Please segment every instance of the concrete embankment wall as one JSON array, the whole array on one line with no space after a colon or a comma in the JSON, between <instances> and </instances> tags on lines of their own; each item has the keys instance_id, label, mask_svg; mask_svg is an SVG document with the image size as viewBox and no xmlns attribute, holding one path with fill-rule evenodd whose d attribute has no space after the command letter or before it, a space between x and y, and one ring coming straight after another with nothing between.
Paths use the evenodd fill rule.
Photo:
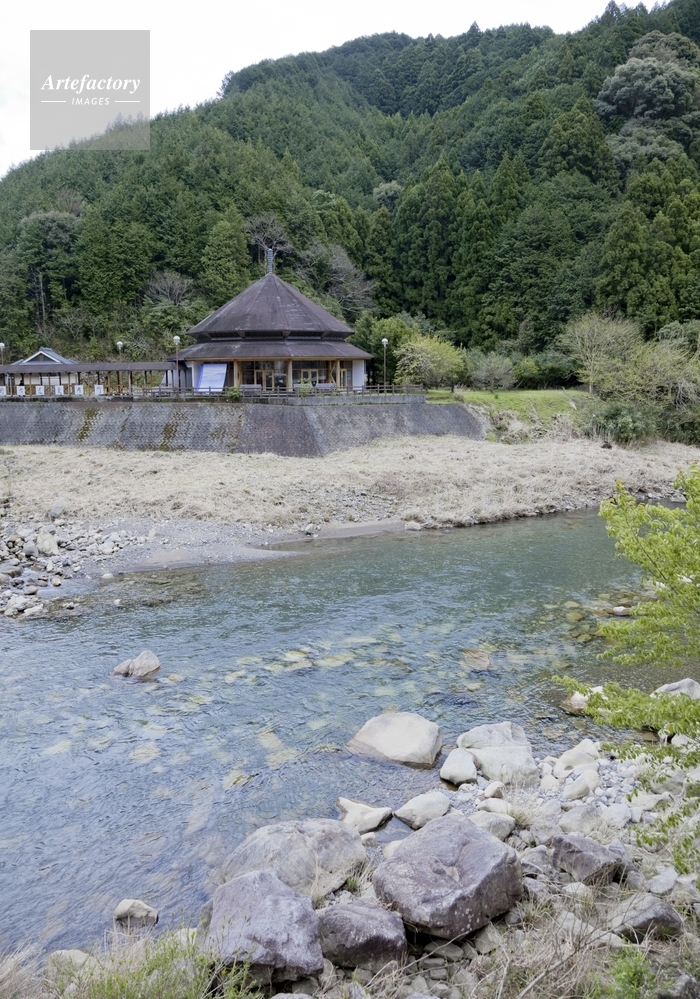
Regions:
<instances>
[{"instance_id":1,"label":"concrete embankment wall","mask_svg":"<svg viewBox=\"0 0 700 999\"><path fill-rule=\"evenodd\" d=\"M294 406L195 402L106 401L82 401L0 402L0 444L50 444L85 447L103 447L127 450L190 450L253 453L271 452L294 457L318 456L383 439L408 436L453 434L480 440L484 435L482 420L461 404L426 404L422 399L398 404L325 406L303 405Z\"/></svg>"}]
</instances>

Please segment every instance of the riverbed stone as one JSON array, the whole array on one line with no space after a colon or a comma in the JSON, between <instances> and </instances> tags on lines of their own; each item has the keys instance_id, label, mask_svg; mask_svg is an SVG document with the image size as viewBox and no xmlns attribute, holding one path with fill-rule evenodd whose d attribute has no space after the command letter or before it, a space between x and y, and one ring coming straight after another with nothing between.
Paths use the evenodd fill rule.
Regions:
<instances>
[{"instance_id":1,"label":"riverbed stone","mask_svg":"<svg viewBox=\"0 0 700 999\"><path fill-rule=\"evenodd\" d=\"M453 813L436 819L402 842L390 858L383 861L374 872L373 883L380 901L398 911L406 924L434 936L454 940L478 930L493 918L509 910L522 895L522 874L517 854L495 837L481 829L461 813Z\"/></svg>"},{"instance_id":2,"label":"riverbed stone","mask_svg":"<svg viewBox=\"0 0 700 999\"><path fill-rule=\"evenodd\" d=\"M450 807L450 799L438 789L413 797L394 813L396 817L414 829L420 829L429 822L446 814Z\"/></svg>"},{"instance_id":3,"label":"riverbed stone","mask_svg":"<svg viewBox=\"0 0 700 999\"><path fill-rule=\"evenodd\" d=\"M133 659L127 659L114 668L113 674L117 675L142 679L149 677L160 669L160 662L157 656L149 650L145 650Z\"/></svg>"},{"instance_id":4,"label":"riverbed stone","mask_svg":"<svg viewBox=\"0 0 700 999\"><path fill-rule=\"evenodd\" d=\"M508 815L481 810L474 813L468 816L473 823L503 842L513 831L516 824L515 819Z\"/></svg>"},{"instance_id":5,"label":"riverbed stone","mask_svg":"<svg viewBox=\"0 0 700 999\"><path fill-rule=\"evenodd\" d=\"M458 748L468 750L474 759L476 765L489 780L522 786L528 786L539 782L540 777L539 770L533 758L530 744L522 727L512 722L495 723L476 727L460 735L457 741Z\"/></svg>"},{"instance_id":6,"label":"riverbed stone","mask_svg":"<svg viewBox=\"0 0 700 999\"><path fill-rule=\"evenodd\" d=\"M468 782L476 781L477 777L476 769L472 755L466 750L460 748L456 748L450 752L440 771L440 777L447 782L457 785Z\"/></svg>"},{"instance_id":7,"label":"riverbed stone","mask_svg":"<svg viewBox=\"0 0 700 999\"><path fill-rule=\"evenodd\" d=\"M680 934L683 927L683 920L680 914L666 901L650 893L636 893L618 904L610 915L610 926L612 931L634 942L639 942L648 935L664 938Z\"/></svg>"},{"instance_id":8,"label":"riverbed stone","mask_svg":"<svg viewBox=\"0 0 700 999\"><path fill-rule=\"evenodd\" d=\"M599 814L594 806L585 804L574 807L562 815L559 821L559 827L565 834L576 833L586 835L593 831L598 824L600 820Z\"/></svg>"},{"instance_id":9,"label":"riverbed stone","mask_svg":"<svg viewBox=\"0 0 700 999\"><path fill-rule=\"evenodd\" d=\"M620 871L621 861L619 856L601 844L585 836L576 833L563 836L554 837L553 844L552 863L558 869L564 871L578 881L588 884L609 884Z\"/></svg>"},{"instance_id":10,"label":"riverbed stone","mask_svg":"<svg viewBox=\"0 0 700 999\"><path fill-rule=\"evenodd\" d=\"M124 899L119 904L114 911L113 916L114 921L132 928L158 924L158 914L157 910L145 902L139 899Z\"/></svg>"},{"instance_id":11,"label":"riverbed stone","mask_svg":"<svg viewBox=\"0 0 700 999\"><path fill-rule=\"evenodd\" d=\"M392 810L387 807L375 807L350 799L339 797L336 803L343 813L341 821L354 829L362 835L374 831L389 820L392 815Z\"/></svg>"},{"instance_id":12,"label":"riverbed stone","mask_svg":"<svg viewBox=\"0 0 700 999\"><path fill-rule=\"evenodd\" d=\"M672 867L664 867L652 878L648 882L648 892L660 896L667 895L672 892L678 878L678 872Z\"/></svg>"},{"instance_id":13,"label":"riverbed stone","mask_svg":"<svg viewBox=\"0 0 700 999\"><path fill-rule=\"evenodd\" d=\"M47 532L43 532L38 534L36 542L36 547L39 554L49 557L59 555L59 549L58 542L55 536Z\"/></svg>"},{"instance_id":14,"label":"riverbed stone","mask_svg":"<svg viewBox=\"0 0 700 999\"><path fill-rule=\"evenodd\" d=\"M376 972L392 961L402 964L406 958L407 944L404 926L400 916L377 905L360 900L334 905L318 910L321 944L323 955L336 966L346 968L366 967Z\"/></svg>"},{"instance_id":15,"label":"riverbed stone","mask_svg":"<svg viewBox=\"0 0 700 999\"><path fill-rule=\"evenodd\" d=\"M432 766L442 746L442 737L438 725L417 714L409 712L390 712L371 718L350 741L346 746L350 751L357 754L409 765L427 767Z\"/></svg>"},{"instance_id":16,"label":"riverbed stone","mask_svg":"<svg viewBox=\"0 0 700 999\"><path fill-rule=\"evenodd\" d=\"M601 783L596 771L592 770L586 770L574 780L566 784L561 794L562 799L571 801L586 797L596 789Z\"/></svg>"},{"instance_id":17,"label":"riverbed stone","mask_svg":"<svg viewBox=\"0 0 700 999\"><path fill-rule=\"evenodd\" d=\"M662 990L657 993L657 999L700 999L700 982L694 977L687 973L683 973L678 978L672 987L666 990Z\"/></svg>"},{"instance_id":18,"label":"riverbed stone","mask_svg":"<svg viewBox=\"0 0 700 999\"><path fill-rule=\"evenodd\" d=\"M324 818L301 821L290 821L264 826L252 833L229 855L224 866L224 874L227 880L249 871L260 870L271 870L286 884L295 890L313 898L321 898L340 887L366 860L366 853L357 831L343 822Z\"/></svg>"},{"instance_id":19,"label":"riverbed stone","mask_svg":"<svg viewBox=\"0 0 700 999\"><path fill-rule=\"evenodd\" d=\"M554 765L553 770L553 775L559 780L563 780L577 768L597 767L597 758L590 753L577 746L562 753Z\"/></svg>"},{"instance_id":20,"label":"riverbed stone","mask_svg":"<svg viewBox=\"0 0 700 999\"><path fill-rule=\"evenodd\" d=\"M324 969L319 920L310 899L283 883L271 870L255 870L242 874L218 888L214 894L212 917L204 942L204 949L227 966L248 961L251 975L260 981L295 981L310 975L320 974Z\"/></svg>"},{"instance_id":21,"label":"riverbed stone","mask_svg":"<svg viewBox=\"0 0 700 999\"><path fill-rule=\"evenodd\" d=\"M700 699L700 683L690 678L663 685L656 689L652 695L664 694L677 695L684 694L693 700Z\"/></svg>"},{"instance_id":22,"label":"riverbed stone","mask_svg":"<svg viewBox=\"0 0 700 999\"><path fill-rule=\"evenodd\" d=\"M94 956L80 949L53 950L47 957L45 969L47 977L52 983L60 984L63 979L68 978L72 979L77 976L83 979L99 969L100 965Z\"/></svg>"},{"instance_id":23,"label":"riverbed stone","mask_svg":"<svg viewBox=\"0 0 700 999\"><path fill-rule=\"evenodd\" d=\"M625 802L614 803L606 807L601 809L601 815L602 821L613 828L622 829L632 820L632 811L629 805Z\"/></svg>"}]
</instances>

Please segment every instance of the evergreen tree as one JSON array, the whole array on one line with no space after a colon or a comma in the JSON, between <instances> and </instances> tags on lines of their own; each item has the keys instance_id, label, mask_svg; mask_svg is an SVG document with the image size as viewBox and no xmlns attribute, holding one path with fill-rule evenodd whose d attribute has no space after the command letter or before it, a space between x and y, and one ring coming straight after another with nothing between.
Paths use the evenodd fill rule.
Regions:
<instances>
[{"instance_id":1,"label":"evergreen tree","mask_svg":"<svg viewBox=\"0 0 700 999\"><path fill-rule=\"evenodd\" d=\"M619 188L619 176L612 153L605 140L605 133L587 98L581 98L570 112L562 113L554 122L541 149L540 158L541 165L546 175L553 176L561 170L571 171L576 170L596 183L600 183L612 190Z\"/></svg>"},{"instance_id":2,"label":"evergreen tree","mask_svg":"<svg viewBox=\"0 0 700 999\"><path fill-rule=\"evenodd\" d=\"M636 306L649 294L648 278L650 236L646 221L640 211L628 202L624 204L618 216L610 228L604 243L601 263L602 273L597 283L600 303L626 314L634 315Z\"/></svg>"},{"instance_id":3,"label":"evergreen tree","mask_svg":"<svg viewBox=\"0 0 700 999\"><path fill-rule=\"evenodd\" d=\"M201 263L201 281L211 303L216 307L220 306L244 289L250 281L250 258L244 233L242 216L236 211L238 223L230 218L233 213L228 213L228 217L217 222L213 227L203 253Z\"/></svg>"}]
</instances>

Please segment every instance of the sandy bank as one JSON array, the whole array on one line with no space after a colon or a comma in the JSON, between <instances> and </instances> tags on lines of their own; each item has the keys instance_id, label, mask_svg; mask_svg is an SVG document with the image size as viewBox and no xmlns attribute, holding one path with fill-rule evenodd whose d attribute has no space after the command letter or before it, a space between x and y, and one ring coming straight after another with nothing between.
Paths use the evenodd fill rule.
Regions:
<instances>
[{"instance_id":1,"label":"sandy bank","mask_svg":"<svg viewBox=\"0 0 700 999\"><path fill-rule=\"evenodd\" d=\"M535 443L512 445L453 437L425 437L384 441L318 459L191 452L123 452L34 445L2 448L4 491L12 490L11 519L16 522L33 515L43 517L59 498L65 500L68 518L101 526L130 522L157 527L158 554L140 551L139 561L154 566L236 560L228 547L257 546L302 535L310 523L322 537L396 528L408 520L428 526L458 526L594 506L611 493L618 478L633 492L656 498L673 496L672 482L679 470L700 458L700 449L679 444L658 443L642 448L604 450L594 441L545 439ZM167 552L180 553L173 559L162 558Z\"/></svg>"}]
</instances>

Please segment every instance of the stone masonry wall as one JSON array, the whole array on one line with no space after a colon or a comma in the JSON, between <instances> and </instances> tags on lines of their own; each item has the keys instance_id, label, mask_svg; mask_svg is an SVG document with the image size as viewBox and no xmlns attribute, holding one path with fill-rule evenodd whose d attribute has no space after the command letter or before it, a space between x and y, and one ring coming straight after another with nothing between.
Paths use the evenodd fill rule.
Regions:
<instances>
[{"instance_id":1,"label":"stone masonry wall","mask_svg":"<svg viewBox=\"0 0 700 999\"><path fill-rule=\"evenodd\" d=\"M477 416L460 404L431 405L419 400L400 405L291 406L251 404L160 402L76 401L0 402L0 444L51 444L131 450L189 450L252 453L270 452L288 456L313 457L391 437L453 434L476 439L484 438L484 427Z\"/></svg>"}]
</instances>

